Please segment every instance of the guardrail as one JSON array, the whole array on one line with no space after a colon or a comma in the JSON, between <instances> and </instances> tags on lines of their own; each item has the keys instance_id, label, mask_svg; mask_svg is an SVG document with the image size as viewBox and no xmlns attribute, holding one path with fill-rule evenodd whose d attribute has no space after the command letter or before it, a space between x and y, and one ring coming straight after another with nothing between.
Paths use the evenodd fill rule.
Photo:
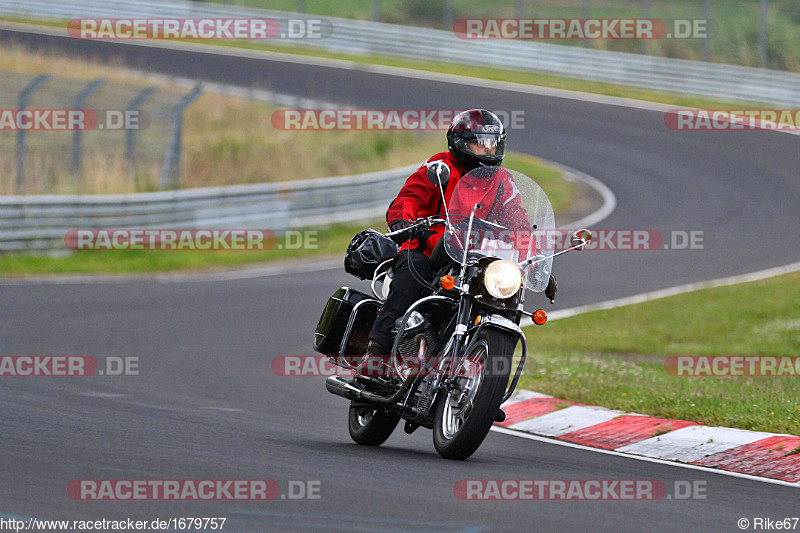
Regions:
<instances>
[{"instance_id":1,"label":"guardrail","mask_svg":"<svg viewBox=\"0 0 800 533\"><path fill-rule=\"evenodd\" d=\"M533 42L509 40L462 40L449 31L326 17L333 25L333 34L328 38L284 41L277 39L275 43L301 44L326 50L359 54L378 54L417 59L462 63L467 56L470 64L537 72L672 92L703 95L717 98L760 102L789 107L800 107L800 74L779 71L582 48ZM72 0L65 2L50 0L0 0L0 14L63 19L81 18L164 17L184 18L239 17L275 18L281 24L281 33L286 30L288 19L316 20L320 18L309 15L179 0L156 2L141 0L110 0L102 3L91 0Z\"/></svg>"},{"instance_id":2,"label":"guardrail","mask_svg":"<svg viewBox=\"0 0 800 533\"><path fill-rule=\"evenodd\" d=\"M317 224L357 220L382 215L406 179L419 165L352 176L286 182L113 195L58 195L0 196L0 253L23 252L65 251L64 236L70 229L91 229L154 228L187 229L211 228L218 229L269 229L274 231Z\"/></svg>"}]
</instances>

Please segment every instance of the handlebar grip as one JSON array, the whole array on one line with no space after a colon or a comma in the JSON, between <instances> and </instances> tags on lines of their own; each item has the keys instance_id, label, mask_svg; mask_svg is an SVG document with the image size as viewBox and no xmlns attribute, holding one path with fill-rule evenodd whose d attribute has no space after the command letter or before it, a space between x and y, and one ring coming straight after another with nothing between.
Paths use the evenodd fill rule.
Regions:
<instances>
[{"instance_id":1,"label":"handlebar grip","mask_svg":"<svg viewBox=\"0 0 800 533\"><path fill-rule=\"evenodd\" d=\"M392 240L399 245L401 245L407 241L413 238L417 231L420 229L421 225L413 225L406 228L401 229L396 231L387 233L386 236Z\"/></svg>"},{"instance_id":2,"label":"handlebar grip","mask_svg":"<svg viewBox=\"0 0 800 533\"><path fill-rule=\"evenodd\" d=\"M445 219L436 219L430 220L427 218L417 219L411 226L395 231L390 231L384 235L398 244L402 244L408 240L416 237L421 232L429 229L434 225L444 223Z\"/></svg>"},{"instance_id":3,"label":"handlebar grip","mask_svg":"<svg viewBox=\"0 0 800 533\"><path fill-rule=\"evenodd\" d=\"M424 230L428 227L427 220L422 219L408 227L392 232L387 233L386 236L388 237L401 246L405 242L416 237L419 232Z\"/></svg>"}]
</instances>

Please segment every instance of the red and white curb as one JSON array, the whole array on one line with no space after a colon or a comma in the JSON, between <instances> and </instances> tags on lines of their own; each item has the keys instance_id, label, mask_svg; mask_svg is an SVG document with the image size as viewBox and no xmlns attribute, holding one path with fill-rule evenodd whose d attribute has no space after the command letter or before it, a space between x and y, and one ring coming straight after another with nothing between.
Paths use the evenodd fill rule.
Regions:
<instances>
[{"instance_id":1,"label":"red and white curb","mask_svg":"<svg viewBox=\"0 0 800 533\"><path fill-rule=\"evenodd\" d=\"M800 485L800 437L796 436L721 427L712 427L688 421L666 419L571 402L531 391L520 390L502 406L507 419L498 426L590 447L670 461L781 480Z\"/></svg>"}]
</instances>

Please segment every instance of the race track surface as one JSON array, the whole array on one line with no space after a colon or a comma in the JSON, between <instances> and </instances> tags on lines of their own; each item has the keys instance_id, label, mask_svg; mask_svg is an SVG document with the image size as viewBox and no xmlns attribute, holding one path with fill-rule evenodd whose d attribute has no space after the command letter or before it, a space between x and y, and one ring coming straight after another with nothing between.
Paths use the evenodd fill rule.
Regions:
<instances>
[{"instance_id":1,"label":"race track surface","mask_svg":"<svg viewBox=\"0 0 800 533\"><path fill-rule=\"evenodd\" d=\"M182 282L130 281L91 283L0 285L0 355L75 354L140 358L140 376L73 378L3 378L0 396L3 413L0 436L0 514L4 517L147 519L183 516L228 517L224 531L341 530L410 531L736 531L739 517L783 518L797 514L798 489L580 450L493 433L468 462L441 460L432 447L430 431L420 430L409 436L398 429L385 445L374 450L352 444L346 431L346 401L325 392L322 378L276 377L269 362L281 354L312 354L312 333L327 297L340 285L367 286L341 271L327 269L316 273L286 274L231 281L191 280ZM130 66L212 81L255 86L365 108L485 108L525 111L525 129L509 132L509 147L566 164L604 181L617 196L617 209L598 228L704 230L704 250L612 251L569 254L554 261L560 289L557 309L800 261L795 225L800 207L800 137L769 132L693 133L668 131L659 112L357 70L106 43L35 37L2 30L0 41L17 40L105 58L119 57ZM68 498L66 484L75 479L262 479L320 481L321 500L257 502L80 502ZM707 499L630 502L478 502L457 500L452 487L460 479L658 479L670 490L676 481L706 481ZM544 297L534 295L528 306L544 306Z\"/></svg>"}]
</instances>

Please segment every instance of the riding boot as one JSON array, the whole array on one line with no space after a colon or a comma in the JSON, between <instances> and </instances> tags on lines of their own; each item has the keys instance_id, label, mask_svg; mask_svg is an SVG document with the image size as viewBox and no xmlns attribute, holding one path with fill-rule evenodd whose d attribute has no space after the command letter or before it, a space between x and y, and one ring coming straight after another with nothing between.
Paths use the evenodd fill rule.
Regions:
<instances>
[{"instance_id":1,"label":"riding boot","mask_svg":"<svg viewBox=\"0 0 800 533\"><path fill-rule=\"evenodd\" d=\"M358 375L368 377L388 377L390 368L389 364L391 355L391 350L388 339L385 343L375 340L370 340L367 346L365 355L357 366L356 373Z\"/></svg>"}]
</instances>

